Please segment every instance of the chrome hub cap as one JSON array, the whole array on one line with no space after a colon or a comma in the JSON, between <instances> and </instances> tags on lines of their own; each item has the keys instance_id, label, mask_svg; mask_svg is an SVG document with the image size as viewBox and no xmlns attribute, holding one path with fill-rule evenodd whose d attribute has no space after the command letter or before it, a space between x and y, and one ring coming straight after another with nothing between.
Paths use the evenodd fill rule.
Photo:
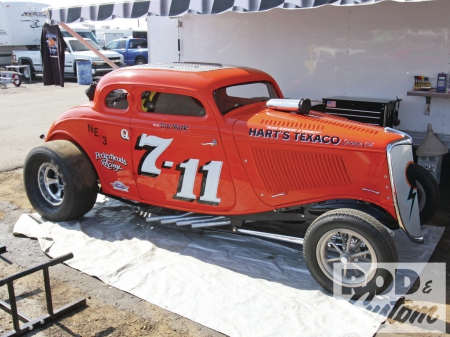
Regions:
<instances>
[{"instance_id":1,"label":"chrome hub cap","mask_svg":"<svg viewBox=\"0 0 450 337\"><path fill-rule=\"evenodd\" d=\"M341 263L345 264L349 263L350 259L350 257L345 254L344 254L342 255L341 255L340 259Z\"/></svg>"},{"instance_id":2,"label":"chrome hub cap","mask_svg":"<svg viewBox=\"0 0 450 337\"><path fill-rule=\"evenodd\" d=\"M38 171L38 184L40 192L47 202L54 206L58 206L63 202L64 196L64 182L61 175L58 170L58 167L50 163L43 163L40 167Z\"/></svg>"}]
</instances>

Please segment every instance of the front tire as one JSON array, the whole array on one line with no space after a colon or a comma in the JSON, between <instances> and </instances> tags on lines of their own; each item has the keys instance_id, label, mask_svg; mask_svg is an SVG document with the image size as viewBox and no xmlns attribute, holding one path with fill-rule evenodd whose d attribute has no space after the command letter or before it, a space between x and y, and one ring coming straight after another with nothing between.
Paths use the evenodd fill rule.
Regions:
<instances>
[{"instance_id":1,"label":"front tire","mask_svg":"<svg viewBox=\"0 0 450 337\"><path fill-rule=\"evenodd\" d=\"M439 187L435 179L430 172L423 167L417 164L413 164L414 172L416 183L420 216L420 220L421 224L425 224L432 219L436 212L439 205L440 196Z\"/></svg>"},{"instance_id":2,"label":"front tire","mask_svg":"<svg viewBox=\"0 0 450 337\"><path fill-rule=\"evenodd\" d=\"M26 158L23 173L25 189L32 206L45 219L56 222L74 220L86 214L93 206L96 200L98 189L97 175L89 159L78 147L69 141L57 140L32 149Z\"/></svg>"},{"instance_id":3,"label":"front tire","mask_svg":"<svg viewBox=\"0 0 450 337\"><path fill-rule=\"evenodd\" d=\"M387 230L381 223L371 216L358 210L346 209L338 209L326 213L317 218L310 226L307 231L304 239L303 252L308 269L316 281L328 292L333 293L333 286L335 282L345 291L353 290L356 294L370 292L381 293L392 283L392 275L382 268L376 269L379 263L397 262L398 256L394 241ZM334 277L334 262L344 264L344 274L340 280ZM385 281L381 286L377 286L377 279L380 275Z\"/></svg>"}]
</instances>

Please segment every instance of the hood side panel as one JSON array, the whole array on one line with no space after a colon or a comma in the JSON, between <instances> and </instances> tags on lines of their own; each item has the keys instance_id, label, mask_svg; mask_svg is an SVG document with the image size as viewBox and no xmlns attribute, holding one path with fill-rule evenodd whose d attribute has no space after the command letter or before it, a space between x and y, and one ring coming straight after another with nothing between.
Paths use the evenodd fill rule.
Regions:
<instances>
[{"instance_id":1,"label":"hood side panel","mask_svg":"<svg viewBox=\"0 0 450 337\"><path fill-rule=\"evenodd\" d=\"M351 181L344 163L343 157L339 155L328 154L290 150L281 150L253 147L252 154L258 173L262 180L265 190L272 194L285 193L297 190L319 189L328 187L343 186L351 185ZM294 170L291 168L302 168L298 170Z\"/></svg>"}]
</instances>

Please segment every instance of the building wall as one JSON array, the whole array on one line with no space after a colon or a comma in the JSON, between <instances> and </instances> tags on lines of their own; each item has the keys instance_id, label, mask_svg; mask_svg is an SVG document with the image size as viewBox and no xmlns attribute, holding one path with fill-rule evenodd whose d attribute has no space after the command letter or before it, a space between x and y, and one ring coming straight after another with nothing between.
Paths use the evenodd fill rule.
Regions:
<instances>
[{"instance_id":1,"label":"building wall","mask_svg":"<svg viewBox=\"0 0 450 337\"><path fill-rule=\"evenodd\" d=\"M401 124L397 128L411 133L419 144L426 131L427 124L431 123L435 132L443 139L447 136L450 146L450 99L432 98L430 115L425 115L426 102L424 97L407 96L406 92L413 89L415 75L429 76L434 87L439 72L450 72L450 26L449 22L450 0L437 0L429 2L405 3L386 1L378 4L355 6L324 6L317 8L294 10L277 9L258 13L243 13L229 12L218 15L187 15L180 17L181 61L199 61L216 62L254 67L269 72L278 82L287 98L309 98L316 101L331 96L344 96L389 99L401 98L400 111Z\"/></svg>"}]
</instances>

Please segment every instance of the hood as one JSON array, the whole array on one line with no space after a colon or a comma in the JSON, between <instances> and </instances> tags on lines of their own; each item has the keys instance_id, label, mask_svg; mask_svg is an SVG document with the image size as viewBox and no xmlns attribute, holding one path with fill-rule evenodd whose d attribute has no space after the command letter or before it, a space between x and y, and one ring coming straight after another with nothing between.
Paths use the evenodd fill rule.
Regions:
<instances>
[{"instance_id":1,"label":"hood","mask_svg":"<svg viewBox=\"0 0 450 337\"><path fill-rule=\"evenodd\" d=\"M307 114L299 114L275 110L268 108L263 108L259 112L239 118L234 124L233 131L236 140L263 142L277 142L289 145L302 144L314 147L316 146L356 148L371 150L386 151L387 145L393 141L404 138L409 136L393 129L387 128L361 123L315 111L311 111Z\"/></svg>"}]
</instances>

